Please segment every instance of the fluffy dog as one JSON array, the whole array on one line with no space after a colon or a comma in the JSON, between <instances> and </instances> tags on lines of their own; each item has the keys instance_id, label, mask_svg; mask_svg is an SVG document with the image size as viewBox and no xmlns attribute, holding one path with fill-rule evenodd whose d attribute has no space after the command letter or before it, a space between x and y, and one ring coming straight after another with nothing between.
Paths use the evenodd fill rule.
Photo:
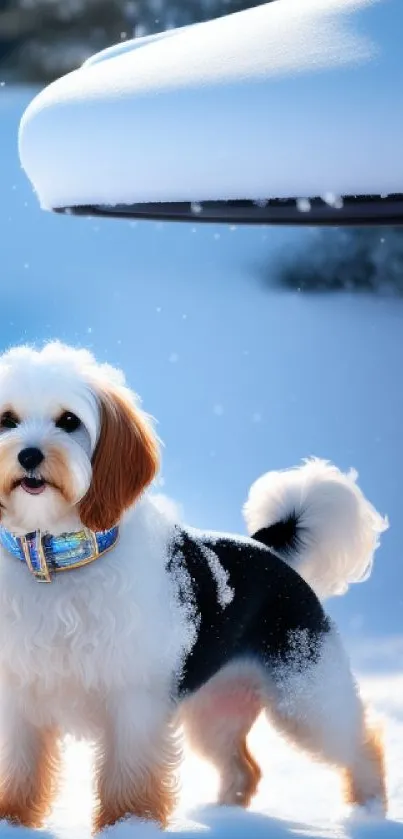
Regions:
<instances>
[{"instance_id":1,"label":"fluffy dog","mask_svg":"<svg viewBox=\"0 0 403 839\"><path fill-rule=\"evenodd\" d=\"M58 774L60 737L69 732L94 742L97 798L94 828L99 830L130 814L166 825L175 803L177 769L182 754L178 727L183 727L193 746L220 771L220 803L247 806L257 788L261 772L247 746L247 734L262 710L285 735L318 758L340 769L344 777L346 799L354 804L386 806L382 744L377 733L370 727L341 642L320 601L367 576L385 522L363 496L353 474L345 475L325 462L311 461L294 470L264 475L252 488L244 510L251 538L193 530L172 519L146 491L159 467L158 443L151 424L117 370L96 363L90 353L53 343L38 351L23 346L0 357L0 737L0 817L29 826L40 826L54 798Z\"/></svg>"}]
</instances>

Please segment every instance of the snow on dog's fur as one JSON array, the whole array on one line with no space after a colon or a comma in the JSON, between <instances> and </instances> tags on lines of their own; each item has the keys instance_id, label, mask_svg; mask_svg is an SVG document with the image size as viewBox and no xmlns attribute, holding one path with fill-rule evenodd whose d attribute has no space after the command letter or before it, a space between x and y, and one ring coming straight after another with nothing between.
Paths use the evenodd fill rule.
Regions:
<instances>
[{"instance_id":1,"label":"snow on dog's fur","mask_svg":"<svg viewBox=\"0 0 403 839\"><path fill-rule=\"evenodd\" d=\"M220 803L247 805L256 791L261 772L248 748L246 737L260 710L301 747L339 768L345 779L345 796L353 803L386 805L382 744L369 724L338 635L304 576L321 594L343 590L347 581L363 576L383 526L352 481L325 464L311 463L292 473L292 480L266 476L252 488L246 513L254 539L197 531L179 523L174 507L145 493L160 467L158 444L151 422L119 371L96 362L89 352L52 343L37 351L25 346L14 349L0 357L0 522L4 538L0 553L0 818L33 827L41 825L54 797L59 774L59 738L68 732L94 741L97 802L94 824L98 830L130 814L166 825L176 800L176 772L181 756L178 728L181 723L194 745L217 766L221 776ZM48 584L35 580L25 553L17 557L8 550L9 536L77 534L85 527L91 536L119 525L119 540L107 554L94 554L90 564L60 573L53 563ZM303 574L279 560L279 554Z\"/></svg>"}]
</instances>

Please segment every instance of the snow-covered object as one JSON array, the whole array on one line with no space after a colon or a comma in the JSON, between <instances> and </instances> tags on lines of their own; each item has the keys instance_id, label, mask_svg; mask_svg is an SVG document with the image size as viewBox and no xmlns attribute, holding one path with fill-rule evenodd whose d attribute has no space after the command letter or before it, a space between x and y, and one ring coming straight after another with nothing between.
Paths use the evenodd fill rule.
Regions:
<instances>
[{"instance_id":1,"label":"snow-covered object","mask_svg":"<svg viewBox=\"0 0 403 839\"><path fill-rule=\"evenodd\" d=\"M399 0L279 0L227 17L119 45L94 56L78 70L51 84L34 99L22 118L19 140L21 161L44 209L51 209L158 202L194 202L196 218L198 202L231 200L306 199L297 205L304 222L310 213L309 197L319 197L332 212L343 212L340 197L403 193L403 157L400 149L403 132L401 32L403 28L403 3Z\"/></svg>"},{"instance_id":2,"label":"snow-covered object","mask_svg":"<svg viewBox=\"0 0 403 839\"><path fill-rule=\"evenodd\" d=\"M365 581L371 574L375 550L379 545L379 534L388 529L388 521L380 515L366 498L357 484L357 473L353 470L344 474L334 465L319 459L309 459L300 467L285 470L268 472L256 480L250 489L248 499L244 506L244 514L249 534L270 545L270 527L281 522L292 522L290 549L282 554L281 558L294 568L308 583L322 600L335 595L345 594L350 584Z\"/></svg>"}]
</instances>

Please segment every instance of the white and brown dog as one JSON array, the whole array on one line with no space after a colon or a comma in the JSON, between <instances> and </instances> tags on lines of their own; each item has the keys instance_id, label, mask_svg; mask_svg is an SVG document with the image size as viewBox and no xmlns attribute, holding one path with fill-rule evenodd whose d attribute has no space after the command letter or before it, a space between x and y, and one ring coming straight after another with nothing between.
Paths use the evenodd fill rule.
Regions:
<instances>
[{"instance_id":1,"label":"white and brown dog","mask_svg":"<svg viewBox=\"0 0 403 839\"><path fill-rule=\"evenodd\" d=\"M316 757L342 770L346 797L351 803L386 805L383 753L379 736L370 726L338 635L319 601L368 576L379 535L386 524L364 497L351 476L322 461L309 461L297 469L264 475L252 488L244 510L251 538L195 531L172 519L146 490L159 470L158 444L151 424L117 370L96 363L90 353L53 343L38 351L22 346L0 356L0 817L29 826L40 826L53 800L58 775L60 738L69 731L94 742L97 791L96 830L130 814L166 825L175 803L177 767L182 753L177 728L183 725L192 745L220 771L220 803L247 805L255 792L261 773L247 746L247 734L262 710L283 733Z\"/></svg>"}]
</instances>

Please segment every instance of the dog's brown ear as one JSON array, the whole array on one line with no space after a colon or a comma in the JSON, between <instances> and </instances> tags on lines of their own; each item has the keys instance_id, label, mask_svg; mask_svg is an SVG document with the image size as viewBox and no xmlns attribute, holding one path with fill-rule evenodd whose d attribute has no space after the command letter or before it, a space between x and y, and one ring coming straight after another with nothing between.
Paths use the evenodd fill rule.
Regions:
<instances>
[{"instance_id":1,"label":"dog's brown ear","mask_svg":"<svg viewBox=\"0 0 403 839\"><path fill-rule=\"evenodd\" d=\"M100 394L101 422L100 436L93 457L91 486L80 504L80 517L83 524L91 530L107 530L118 523L124 511L132 505L154 478L159 466L159 455L157 439L147 419L122 392L110 390Z\"/></svg>"}]
</instances>

